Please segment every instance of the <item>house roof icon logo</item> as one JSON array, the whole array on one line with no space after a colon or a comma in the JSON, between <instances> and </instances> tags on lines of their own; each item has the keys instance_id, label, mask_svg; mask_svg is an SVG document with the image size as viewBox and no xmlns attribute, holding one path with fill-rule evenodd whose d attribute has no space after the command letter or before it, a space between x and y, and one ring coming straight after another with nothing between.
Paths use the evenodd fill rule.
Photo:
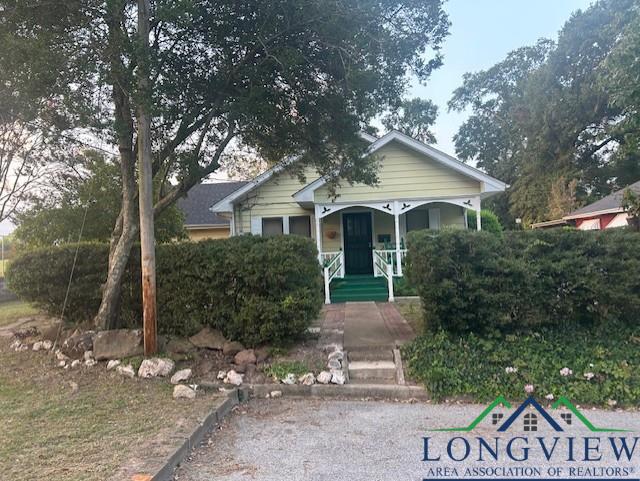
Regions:
<instances>
[{"instance_id":1,"label":"house roof icon logo","mask_svg":"<svg viewBox=\"0 0 640 481\"><path fill-rule=\"evenodd\" d=\"M516 409L497 429L498 432L505 432L511 428L516 420L527 411L530 413L531 409L541 416L554 431L559 432L564 432L563 428L537 400L532 395L523 401ZM591 423L585 415L565 397L561 396L551 407L552 411L564 407L571 413L591 432L628 432L631 430L605 427L598 427ZM512 409L512 405L502 396L498 396L495 400L486 407L468 426L462 427L443 428L432 430L439 432L469 432L474 430L488 415L501 406L508 409Z\"/></svg>"}]
</instances>

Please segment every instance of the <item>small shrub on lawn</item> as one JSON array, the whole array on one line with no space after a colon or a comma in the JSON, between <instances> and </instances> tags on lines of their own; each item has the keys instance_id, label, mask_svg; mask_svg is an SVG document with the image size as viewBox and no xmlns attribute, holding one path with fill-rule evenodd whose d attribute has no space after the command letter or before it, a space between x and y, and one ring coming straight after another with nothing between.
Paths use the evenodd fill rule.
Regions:
<instances>
[{"instance_id":1,"label":"small shrub on lawn","mask_svg":"<svg viewBox=\"0 0 640 481\"><path fill-rule=\"evenodd\" d=\"M446 230L437 234L427 231L412 232L408 239L407 273L411 284L415 286L423 302L426 329L435 331L442 329L458 333L517 332L562 324L597 327L614 324L635 325L640 314L640 234L627 231L582 232L573 230L506 232L499 236L484 232Z\"/></svg>"},{"instance_id":2,"label":"small shrub on lawn","mask_svg":"<svg viewBox=\"0 0 640 481\"><path fill-rule=\"evenodd\" d=\"M301 361L282 361L280 362L275 362L265 369L265 373L269 376L276 379L284 379L290 372L298 377L312 371L306 363Z\"/></svg>"},{"instance_id":3,"label":"small shrub on lawn","mask_svg":"<svg viewBox=\"0 0 640 481\"><path fill-rule=\"evenodd\" d=\"M280 344L303 335L313 319L318 315L322 302L321 280L315 245L311 240L295 236L263 237L243 236L229 239L159 245L156 250L157 262L157 295L159 331L164 334L187 336L207 325L221 330L227 338L239 341L248 346L264 343ZM7 275L12 290L22 298L36 303L53 314L60 314L77 245L66 245L24 253L13 261ZM104 244L81 244L65 317L73 321L85 321L95 316L101 300L101 285L107 277L108 246ZM138 326L141 318L139 249L134 249L125 275L120 303L121 325Z\"/></svg>"},{"instance_id":4,"label":"small shrub on lawn","mask_svg":"<svg viewBox=\"0 0 640 481\"><path fill-rule=\"evenodd\" d=\"M403 348L403 358L412 377L421 382L435 399L458 396L470 397L479 402L490 401L500 394L513 401L526 398L524 385L533 384L536 397L543 399L550 394L557 398L562 395L575 402L605 406L609 400L615 400L618 405L640 405L640 340L633 329L617 329L604 332L570 329L543 329L538 332L518 336L482 337L474 334L454 335L442 331L421 337ZM565 367L572 371L568 376L560 373Z\"/></svg>"}]
</instances>

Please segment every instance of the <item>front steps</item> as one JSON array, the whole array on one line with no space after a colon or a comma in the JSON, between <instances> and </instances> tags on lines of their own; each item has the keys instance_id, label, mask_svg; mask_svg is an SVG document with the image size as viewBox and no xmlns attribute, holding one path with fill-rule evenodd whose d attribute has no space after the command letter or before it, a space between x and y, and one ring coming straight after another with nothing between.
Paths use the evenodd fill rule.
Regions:
<instances>
[{"instance_id":1,"label":"front steps","mask_svg":"<svg viewBox=\"0 0 640 481\"><path fill-rule=\"evenodd\" d=\"M375 277L372 275L349 275L342 279L337 278L332 281L330 287L330 292L331 302L335 303L355 301L371 301L386 302L388 299L388 291L387 282L384 277Z\"/></svg>"},{"instance_id":2,"label":"front steps","mask_svg":"<svg viewBox=\"0 0 640 481\"><path fill-rule=\"evenodd\" d=\"M398 384L399 382L396 363L394 357L393 347L385 346L379 346L363 349L353 350L348 352L348 357L349 361L348 366L350 383L355 384Z\"/></svg>"}]
</instances>

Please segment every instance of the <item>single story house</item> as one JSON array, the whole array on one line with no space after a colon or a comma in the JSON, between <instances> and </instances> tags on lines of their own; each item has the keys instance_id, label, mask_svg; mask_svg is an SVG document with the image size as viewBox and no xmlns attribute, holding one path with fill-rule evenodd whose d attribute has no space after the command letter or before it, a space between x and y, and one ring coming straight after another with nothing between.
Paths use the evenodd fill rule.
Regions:
<instances>
[{"instance_id":1,"label":"single story house","mask_svg":"<svg viewBox=\"0 0 640 481\"><path fill-rule=\"evenodd\" d=\"M196 241L206 239L226 238L230 236L230 218L210 211L211 205L224 198L247 183L242 181L240 182L224 182L199 184L190 189L187 196L178 200L177 205L183 213L185 220L185 229L190 240Z\"/></svg>"},{"instance_id":2,"label":"single story house","mask_svg":"<svg viewBox=\"0 0 640 481\"><path fill-rule=\"evenodd\" d=\"M623 227L628 225L628 215L622 206L624 191L628 189L632 190L636 194L640 195L640 180L623 189L616 191L609 195L593 203L587 205L563 217L563 220L570 223L575 223L576 228L580 230L598 230L619 227Z\"/></svg>"},{"instance_id":3,"label":"single story house","mask_svg":"<svg viewBox=\"0 0 640 481\"><path fill-rule=\"evenodd\" d=\"M380 160L377 186L345 183L337 187L336 196L332 196L324 178L310 167L305 173L307 183L301 183L298 177L289 173L284 161L220 199L210 199L212 214L230 218L230 235L262 235L297 234L315 239L319 255L319 261L324 268L326 302L341 300L372 300L393 299L393 277L402 276L406 234L412 230L450 227L467 228L467 211L476 211L477 229L481 230L480 213L482 200L505 190L504 183L428 145L396 131L392 131L379 138L363 133L363 137L369 144L369 152L377 155Z\"/></svg>"}]
</instances>

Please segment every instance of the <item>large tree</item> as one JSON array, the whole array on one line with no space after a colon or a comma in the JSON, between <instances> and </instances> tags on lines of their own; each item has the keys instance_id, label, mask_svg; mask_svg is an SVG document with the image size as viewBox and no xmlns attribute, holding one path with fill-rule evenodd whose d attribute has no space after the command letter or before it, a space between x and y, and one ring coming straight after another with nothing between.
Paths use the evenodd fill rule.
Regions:
<instances>
[{"instance_id":1,"label":"large tree","mask_svg":"<svg viewBox=\"0 0 640 481\"><path fill-rule=\"evenodd\" d=\"M201 179L216 171L231 142L253 148L262 158L274 160L298 155L297 169L312 163L319 173L354 181L375 182L375 164L362 155L365 149L357 133L376 115L396 105L407 87L407 72L424 80L441 62L439 49L449 25L440 0L282 0L238 2L234 0L157 0L151 3L150 48L144 48L138 40L136 2L129 0L0 0L0 38L5 46L0 54L0 93L16 99L16 111L45 120L68 132L88 125L95 136L106 137L118 147L122 184L122 206L112 235L108 275L96 324L104 328L116 325L121 278L138 231L136 152L138 139L136 112L150 112L156 215L163 211ZM148 84L140 91L140 66L148 71Z\"/></svg>"},{"instance_id":2,"label":"large tree","mask_svg":"<svg viewBox=\"0 0 640 481\"><path fill-rule=\"evenodd\" d=\"M14 216L17 227L13 235L17 249L30 249L77 241L80 234L83 241L107 242L110 238L114 224L119 214L122 188L119 167L112 162L109 157L99 152L90 150L82 150L66 160L66 168L48 176L47 184L33 192L27 205L22 207ZM160 214L156 222L156 236L160 243L187 237L184 227L184 217L175 204Z\"/></svg>"},{"instance_id":3,"label":"large tree","mask_svg":"<svg viewBox=\"0 0 640 481\"><path fill-rule=\"evenodd\" d=\"M501 214L521 217L527 222L546 220L553 214L557 216L559 204L569 206L572 202L558 202L557 193L571 191L574 184L578 200L586 201L610 192L629 171L620 160L624 154L625 139L632 131L631 124L623 120L632 113L624 106L614 102L608 85L600 79L611 54L633 29L629 27L638 17L637 1L633 0L601 0L585 10L574 13L561 30L557 42L542 40L535 45L514 51L503 61L486 71L466 75L462 86L456 90L449 107L459 111L471 106L472 115L462 126L455 138L457 153L466 160L474 160L489 172L511 184L511 188L503 198Z\"/></svg>"}]
</instances>

